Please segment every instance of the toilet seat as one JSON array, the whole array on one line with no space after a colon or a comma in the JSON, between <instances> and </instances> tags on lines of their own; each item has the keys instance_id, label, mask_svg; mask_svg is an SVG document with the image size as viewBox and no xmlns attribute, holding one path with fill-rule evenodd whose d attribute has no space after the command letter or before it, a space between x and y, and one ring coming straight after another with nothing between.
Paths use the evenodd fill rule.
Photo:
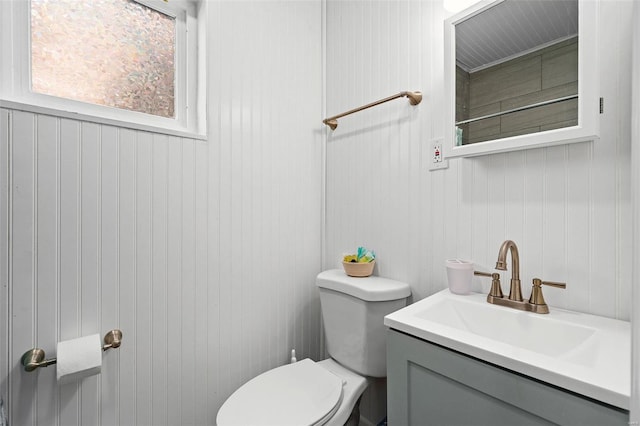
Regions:
<instances>
[{"instance_id":1,"label":"toilet seat","mask_svg":"<svg viewBox=\"0 0 640 426\"><path fill-rule=\"evenodd\" d=\"M271 425L320 426L327 422L339 408L343 395L343 382L341 378L309 359L304 360L269 370L246 383L230 396L220 409L216 419L218 426L237 425Z\"/></svg>"}]
</instances>

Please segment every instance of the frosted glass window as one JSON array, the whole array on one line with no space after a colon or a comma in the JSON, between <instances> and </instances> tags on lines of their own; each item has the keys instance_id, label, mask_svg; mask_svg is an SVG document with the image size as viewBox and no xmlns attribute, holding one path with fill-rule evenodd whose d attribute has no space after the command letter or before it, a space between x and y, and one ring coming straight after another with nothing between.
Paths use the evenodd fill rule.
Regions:
<instances>
[{"instance_id":1,"label":"frosted glass window","mask_svg":"<svg viewBox=\"0 0 640 426\"><path fill-rule=\"evenodd\" d=\"M34 92L170 118L175 117L175 49L176 25L175 18L131 0L31 0L31 88Z\"/></svg>"}]
</instances>

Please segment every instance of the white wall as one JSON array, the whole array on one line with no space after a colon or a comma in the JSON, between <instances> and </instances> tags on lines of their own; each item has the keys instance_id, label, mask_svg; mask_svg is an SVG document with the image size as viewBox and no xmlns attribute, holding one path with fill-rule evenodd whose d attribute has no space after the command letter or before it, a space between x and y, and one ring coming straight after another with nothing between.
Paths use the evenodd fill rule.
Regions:
<instances>
[{"instance_id":1,"label":"white wall","mask_svg":"<svg viewBox=\"0 0 640 426\"><path fill-rule=\"evenodd\" d=\"M505 239L513 239L519 247L523 292L527 297L533 277L567 282L567 290L547 289L544 294L549 305L627 320L631 317L631 236L630 175L631 2L603 1L600 8L600 48L601 94L605 99L605 112L601 117L601 141L451 161L448 170L429 172L429 140L443 136L443 9L440 1L357 1L327 1L326 106L328 116L407 90L422 90L424 98L420 106L412 107L404 98L340 119L338 128L329 135L327 145L326 244L325 267L337 266L342 254L363 245L377 252L377 274L409 282L416 301L447 287L444 260L456 257L472 260L489 271L494 269L499 247ZM363 400L363 415L374 424L384 416L384 383L369 389ZM475 278L475 291L489 292L490 280ZM503 291L508 291L509 271L502 274Z\"/></svg>"},{"instance_id":2,"label":"white wall","mask_svg":"<svg viewBox=\"0 0 640 426\"><path fill-rule=\"evenodd\" d=\"M12 424L212 424L219 406L234 389L256 374L288 360L288 348L296 346L299 356L321 357L320 317L314 277L321 267L335 267L342 253L363 244L378 251L378 274L410 282L416 300L446 287L443 260L455 256L468 258L492 269L502 239L513 238L520 247L523 284L535 276L569 283L566 291L550 289L544 294L552 305L626 319L630 316L631 271L630 200L630 2L605 2L601 8L602 95L607 99L600 142L452 161L447 171L428 172L426 142L442 135L442 9L439 1L328 1L326 7L326 113L330 115L405 90L422 90L425 100L416 108L403 99L342 119L327 143L326 235L321 235L322 118L321 1L209 2L209 139L206 143L4 109L0 110L0 240L1 267L0 324L0 353L10 355L0 363L0 392L8 397ZM102 334L112 327L123 328L123 347L105 353L103 373L78 385L57 386L53 367L27 374L20 369L19 358L29 347L38 346L55 355L55 341L96 332ZM368 395L364 408L374 422L384 409L384 395ZM322 237L326 238L324 266L319 263ZM488 283L476 281L476 290L488 291Z\"/></svg>"},{"instance_id":3,"label":"white wall","mask_svg":"<svg viewBox=\"0 0 640 426\"><path fill-rule=\"evenodd\" d=\"M632 168L633 236L633 253L632 306L640 306L640 180L640 82L636 77L632 82L632 157L631 162ZM632 310L631 315L632 325L632 359L631 400L630 425L640 425L640 316L637 309ZM640 23L640 7L636 1L633 10L633 33L632 76L640 75L640 29L637 24Z\"/></svg>"},{"instance_id":4,"label":"white wall","mask_svg":"<svg viewBox=\"0 0 640 426\"><path fill-rule=\"evenodd\" d=\"M8 398L8 414L13 425L79 424L164 425L214 424L217 409L232 391L258 373L289 361L289 348L296 347L299 357L320 357L320 314L314 279L320 270L322 145L321 102L322 95L321 12L320 1L233 2L208 2L209 141L203 142L7 109L0 109L2 260L1 394ZM55 342L118 327L125 333L121 348L104 353L102 373L77 384L57 386L54 366L29 373L22 371L19 358L27 349L38 346L55 357Z\"/></svg>"},{"instance_id":5,"label":"white wall","mask_svg":"<svg viewBox=\"0 0 640 426\"><path fill-rule=\"evenodd\" d=\"M378 274L410 282L415 301L446 287L445 259L456 257L472 260L493 271L501 242L506 239L513 239L520 249L522 289L528 295L532 277L567 282L567 290L547 289L544 296L551 305L622 319L630 318L631 271L630 150L630 108L631 2L602 2L600 13L601 94L605 99L605 112L601 117L601 141L449 161L449 170L428 172L429 140L443 135L443 11L440 1L329 1L327 9L327 114L334 114L406 90L422 90L425 99L414 108L404 98L339 120L339 127L329 135L327 150L327 266L335 264L342 253L364 244L378 253ZM490 281L476 278L475 290L488 292ZM510 272L504 272L502 282L508 282Z\"/></svg>"}]
</instances>

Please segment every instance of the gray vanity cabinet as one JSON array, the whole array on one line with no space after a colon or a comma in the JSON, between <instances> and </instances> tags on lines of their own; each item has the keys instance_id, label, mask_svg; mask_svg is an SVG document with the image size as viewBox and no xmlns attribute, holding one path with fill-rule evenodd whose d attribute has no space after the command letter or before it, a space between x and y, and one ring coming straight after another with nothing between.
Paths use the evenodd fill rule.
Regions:
<instances>
[{"instance_id":1,"label":"gray vanity cabinet","mask_svg":"<svg viewBox=\"0 0 640 426\"><path fill-rule=\"evenodd\" d=\"M415 425L419 426L436 425L491 425L595 425L599 426L628 425L629 416L627 411L595 401L446 348L391 329L388 332L387 351L388 426Z\"/></svg>"}]
</instances>

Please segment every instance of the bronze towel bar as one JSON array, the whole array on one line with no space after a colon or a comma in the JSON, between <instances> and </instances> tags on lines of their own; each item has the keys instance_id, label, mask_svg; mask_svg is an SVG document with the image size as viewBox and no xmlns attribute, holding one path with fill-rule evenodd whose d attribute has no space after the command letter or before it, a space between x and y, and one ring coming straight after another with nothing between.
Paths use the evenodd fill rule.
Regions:
<instances>
[{"instance_id":1,"label":"bronze towel bar","mask_svg":"<svg viewBox=\"0 0 640 426\"><path fill-rule=\"evenodd\" d=\"M411 105L417 105L421 102L422 98L422 94L418 91L414 92L408 91L404 91L397 94L365 105L323 120L323 123L330 127L333 131L337 128L338 124L337 119L363 110L398 98L403 97L407 97L409 100Z\"/></svg>"}]
</instances>

